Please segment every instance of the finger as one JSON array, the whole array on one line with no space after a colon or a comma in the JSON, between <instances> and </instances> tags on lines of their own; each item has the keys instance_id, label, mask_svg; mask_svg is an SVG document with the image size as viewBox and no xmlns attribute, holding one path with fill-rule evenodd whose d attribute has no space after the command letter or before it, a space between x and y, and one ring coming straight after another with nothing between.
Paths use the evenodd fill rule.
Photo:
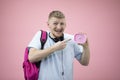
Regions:
<instances>
[{"instance_id":1,"label":"finger","mask_svg":"<svg viewBox=\"0 0 120 80\"><path fill-rule=\"evenodd\" d=\"M79 32L79 34L87 35L87 33L83 32Z\"/></svg>"},{"instance_id":2,"label":"finger","mask_svg":"<svg viewBox=\"0 0 120 80\"><path fill-rule=\"evenodd\" d=\"M62 41L65 42L65 43L71 40L72 39L66 39Z\"/></svg>"}]
</instances>

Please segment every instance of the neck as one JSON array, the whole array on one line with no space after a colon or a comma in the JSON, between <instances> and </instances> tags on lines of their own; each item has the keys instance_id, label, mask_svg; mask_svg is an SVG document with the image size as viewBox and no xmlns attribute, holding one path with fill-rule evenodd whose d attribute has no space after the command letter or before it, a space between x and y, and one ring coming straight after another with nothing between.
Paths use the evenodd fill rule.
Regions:
<instances>
[{"instance_id":1,"label":"neck","mask_svg":"<svg viewBox=\"0 0 120 80\"><path fill-rule=\"evenodd\" d=\"M63 36L62 34L60 37L56 37L55 35L50 32L51 39L52 38L59 38Z\"/></svg>"},{"instance_id":2,"label":"neck","mask_svg":"<svg viewBox=\"0 0 120 80\"><path fill-rule=\"evenodd\" d=\"M55 42L62 41L64 40L64 33L63 35L59 37L55 37L52 33L49 33L49 37Z\"/></svg>"},{"instance_id":3,"label":"neck","mask_svg":"<svg viewBox=\"0 0 120 80\"><path fill-rule=\"evenodd\" d=\"M51 38L56 38L51 32L50 33Z\"/></svg>"}]
</instances>

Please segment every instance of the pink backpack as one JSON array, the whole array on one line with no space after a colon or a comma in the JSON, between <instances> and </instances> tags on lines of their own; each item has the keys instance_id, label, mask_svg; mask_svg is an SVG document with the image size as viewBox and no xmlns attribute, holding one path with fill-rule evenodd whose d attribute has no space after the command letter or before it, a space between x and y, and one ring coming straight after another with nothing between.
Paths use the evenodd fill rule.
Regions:
<instances>
[{"instance_id":1,"label":"pink backpack","mask_svg":"<svg viewBox=\"0 0 120 80\"><path fill-rule=\"evenodd\" d=\"M39 67L40 67L39 64L40 66L40 61L36 63L33 63L29 62L28 57L29 52L29 48L28 47L25 49L24 58L23 66L24 76L25 80L38 80L39 70L40 72ZM47 39L47 32L46 31L42 31L41 29L41 36L40 40L41 44L41 48L42 50Z\"/></svg>"}]
</instances>

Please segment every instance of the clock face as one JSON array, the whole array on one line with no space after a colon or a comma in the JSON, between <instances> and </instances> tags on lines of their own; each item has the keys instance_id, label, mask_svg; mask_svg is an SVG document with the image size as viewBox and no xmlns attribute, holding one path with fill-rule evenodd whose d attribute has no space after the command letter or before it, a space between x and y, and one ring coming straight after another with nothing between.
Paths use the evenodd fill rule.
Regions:
<instances>
[{"instance_id":1,"label":"clock face","mask_svg":"<svg viewBox=\"0 0 120 80\"><path fill-rule=\"evenodd\" d=\"M75 34L74 37L74 39L77 43L84 44L86 41L87 36L84 34Z\"/></svg>"}]
</instances>

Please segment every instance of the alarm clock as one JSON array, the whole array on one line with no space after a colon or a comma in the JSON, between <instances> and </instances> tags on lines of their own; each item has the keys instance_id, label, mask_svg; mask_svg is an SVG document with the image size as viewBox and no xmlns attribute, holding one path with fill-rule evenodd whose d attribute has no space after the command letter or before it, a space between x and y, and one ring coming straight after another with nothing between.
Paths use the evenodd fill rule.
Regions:
<instances>
[{"instance_id":1,"label":"alarm clock","mask_svg":"<svg viewBox=\"0 0 120 80\"><path fill-rule=\"evenodd\" d=\"M74 36L74 41L78 43L83 44L86 42L87 38L88 37L84 34L80 33L76 34Z\"/></svg>"}]
</instances>

